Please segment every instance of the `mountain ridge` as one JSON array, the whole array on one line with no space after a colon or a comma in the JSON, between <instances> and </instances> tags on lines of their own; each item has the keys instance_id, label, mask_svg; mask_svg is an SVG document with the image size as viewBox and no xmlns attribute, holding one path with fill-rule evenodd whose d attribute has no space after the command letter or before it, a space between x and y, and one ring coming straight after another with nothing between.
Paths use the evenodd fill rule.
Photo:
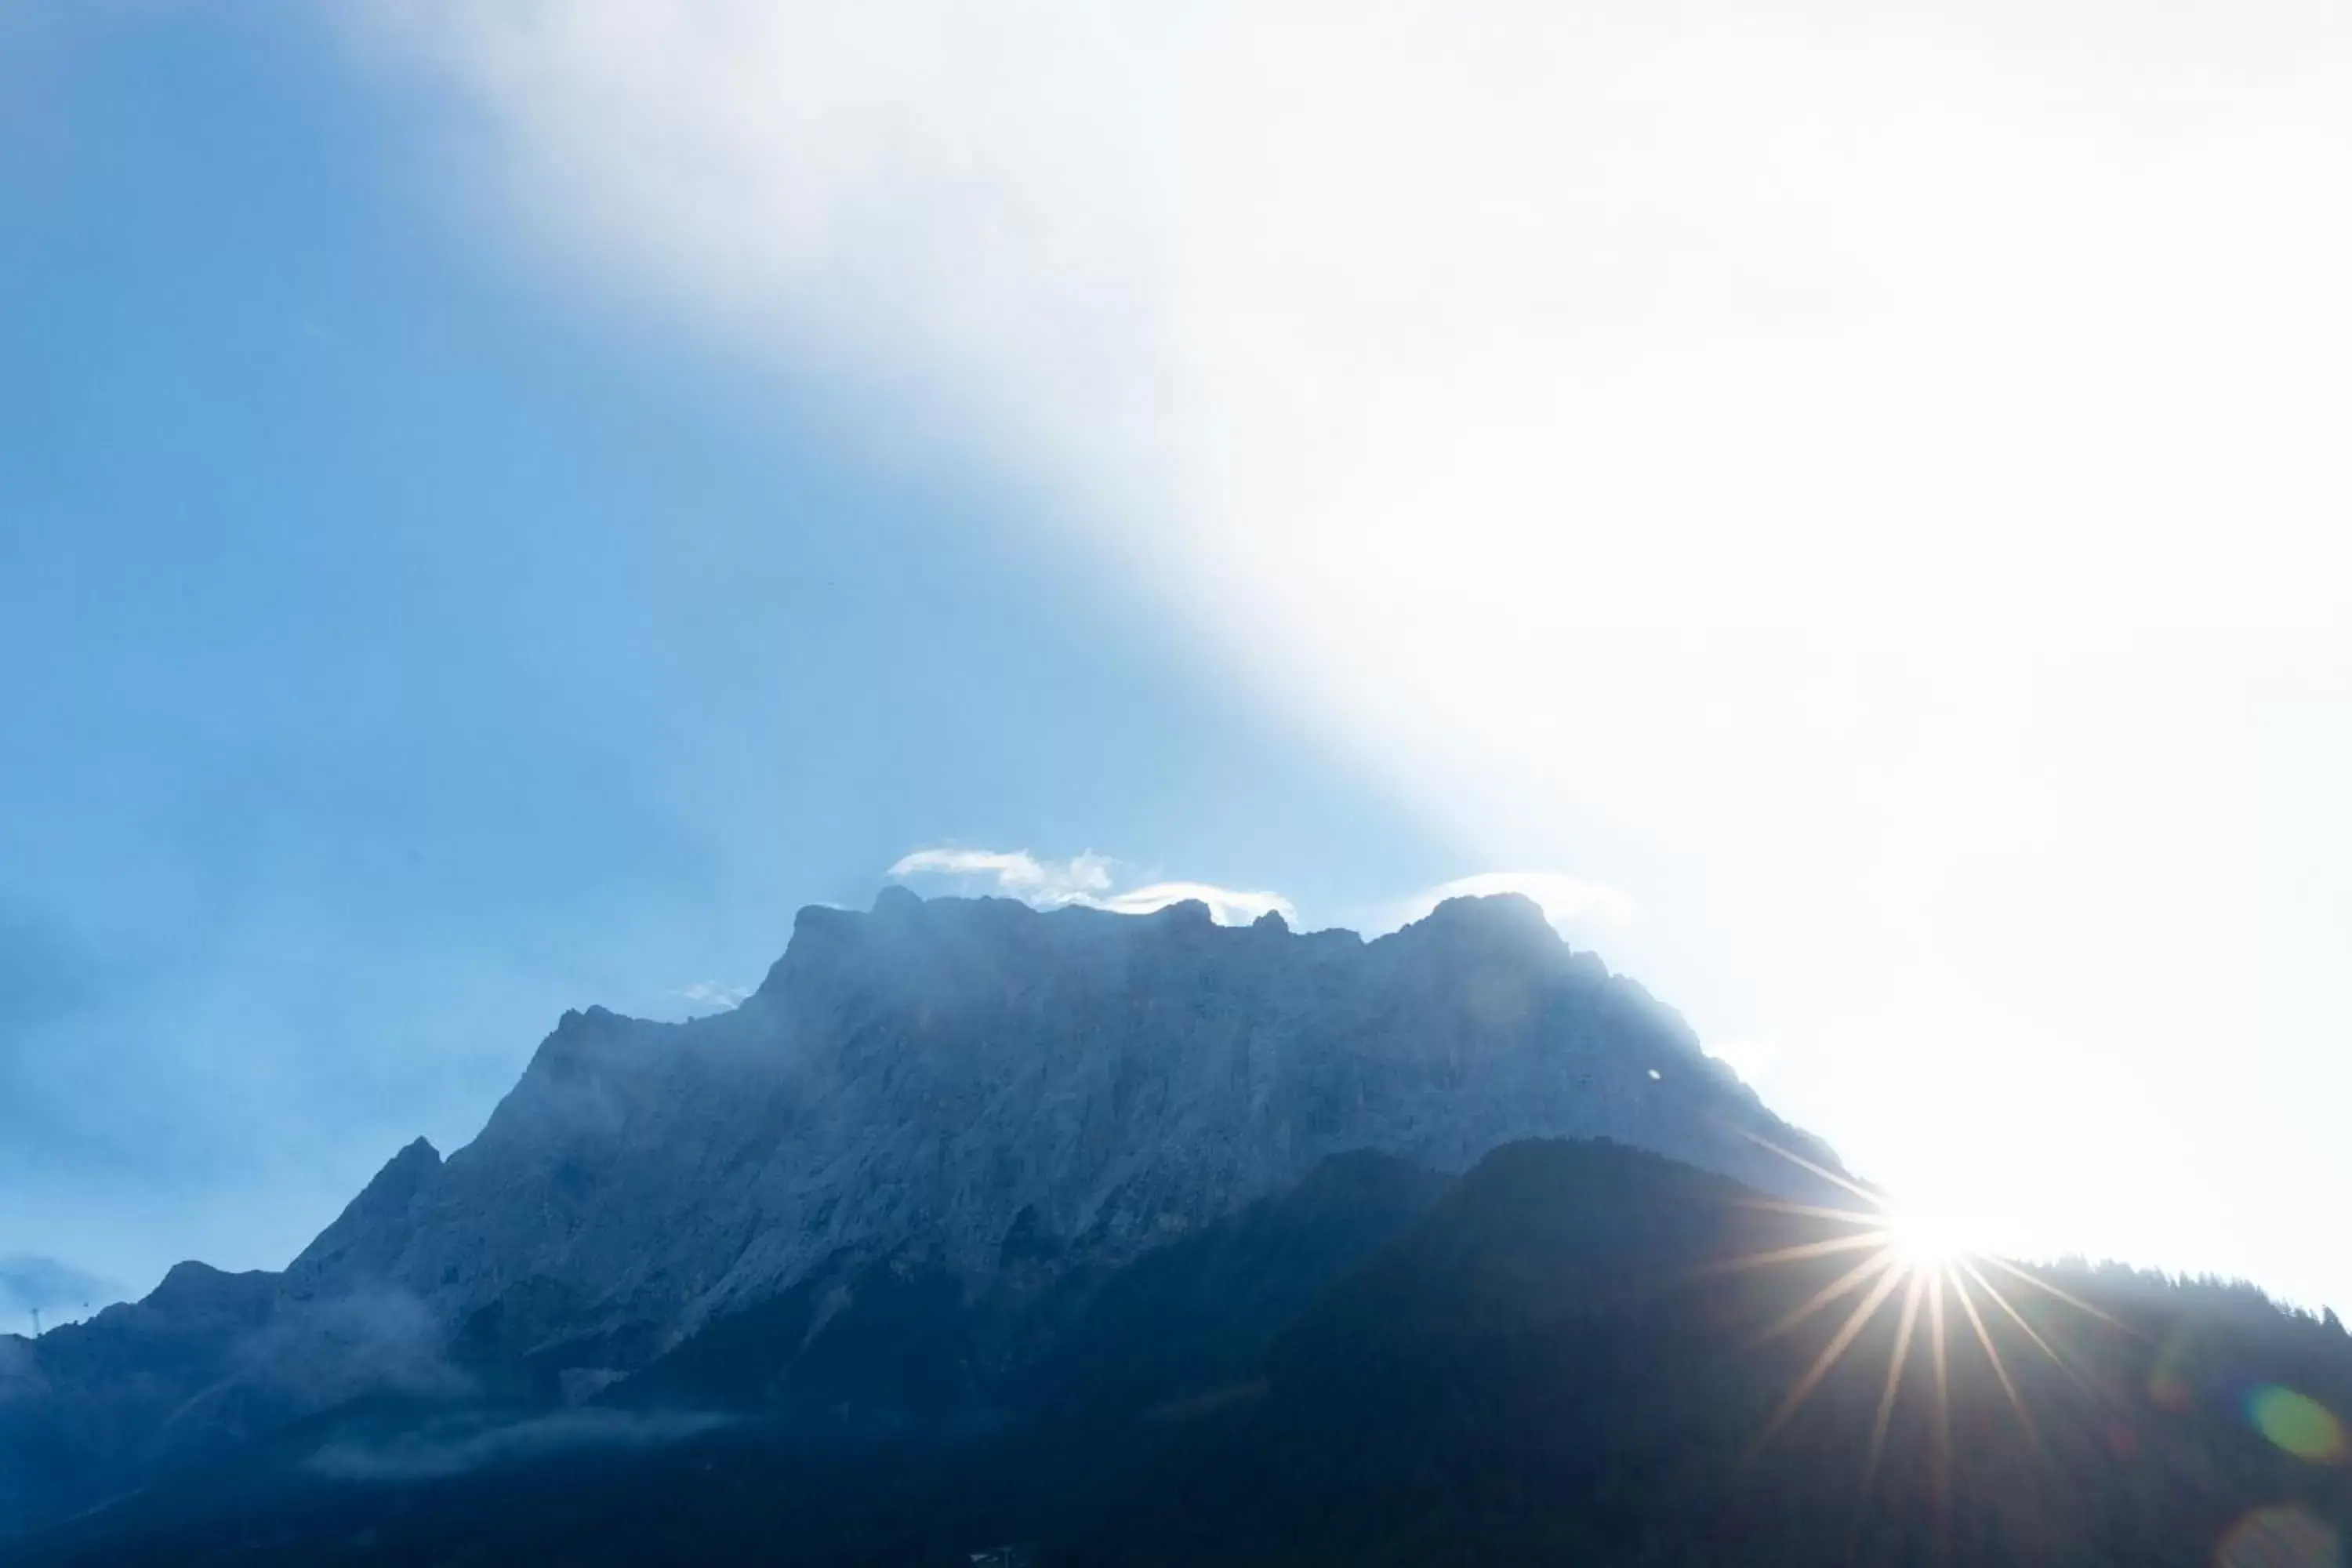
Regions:
<instances>
[{"instance_id":1,"label":"mountain ridge","mask_svg":"<svg viewBox=\"0 0 2352 1568\"><path fill-rule=\"evenodd\" d=\"M218 1332L181 1313L179 1287L21 1349L0 1372L0 1443L84 1457L82 1482L59 1490L92 1501L190 1447L236 1442L373 1386L426 1391L478 1384L486 1366L555 1368L562 1400L584 1398L642 1368L707 1323L819 1279L846 1280L891 1259L913 1260L968 1296L1023 1255L1047 1270L1113 1268L1286 1188L1331 1155L1370 1148L1436 1172L1460 1172L1499 1145L1533 1136L1613 1137L1796 1197L1820 1197L1827 1184L1764 1143L1834 1172L1835 1155L1777 1117L1649 993L1562 942L1530 901L1509 895L1448 900L1420 922L1368 942L1349 931L1293 932L1279 920L1224 928L1195 903L1134 917L1076 907L1043 912L1009 900L921 900L894 888L866 912L809 907L761 986L737 1009L681 1024L631 1019L597 1006L566 1013L474 1140L445 1157L421 1138L400 1150L282 1274L247 1278ZM163 1375L139 1365L142 1342L202 1343ZM0 1499L22 1523L42 1505Z\"/></svg>"}]
</instances>

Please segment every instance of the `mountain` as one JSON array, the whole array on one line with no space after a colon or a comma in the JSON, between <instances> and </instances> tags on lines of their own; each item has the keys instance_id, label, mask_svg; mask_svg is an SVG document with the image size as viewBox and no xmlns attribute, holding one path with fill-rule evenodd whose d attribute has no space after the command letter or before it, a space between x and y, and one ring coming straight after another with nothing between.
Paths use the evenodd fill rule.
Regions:
<instances>
[{"instance_id":1,"label":"mountain","mask_svg":"<svg viewBox=\"0 0 2352 1568\"><path fill-rule=\"evenodd\" d=\"M1437 1176L1464 1171L1497 1146L1532 1137L1612 1137L1800 1199L1831 1193L1835 1156L1773 1115L1641 987L1562 943L1528 900L1456 900L1390 937L1216 926L1198 903L1139 918L992 900L925 901L893 889L868 912L803 910L786 953L739 1009L679 1026L588 1011L566 1015L475 1141L444 1160L422 1140L403 1150L283 1273L232 1276L184 1264L147 1299L32 1342L0 1342L0 1531L28 1529L340 1409L573 1408L723 1361L724 1333L818 1348L783 1378L799 1407L851 1412L869 1425L978 1420L1045 1370L1107 1279L1297 1184L1335 1155L1371 1150Z\"/></svg>"},{"instance_id":2,"label":"mountain","mask_svg":"<svg viewBox=\"0 0 2352 1568\"><path fill-rule=\"evenodd\" d=\"M0 1339L0 1562L28 1568L471 1563L1260 1565L1566 1562L1626 1568L1738 1563L2342 1568L2352 1507L2352 1343L2338 1321L2283 1310L2247 1288L1907 1252L1829 1151L1773 1116L1644 992L1564 945L1523 900L1457 900L1389 938L1214 926L1197 905L1141 918L888 894L869 912L804 910L787 953L740 1009L683 1026L570 1013L474 1142L445 1158L422 1140L404 1147L284 1271L233 1274L183 1263L148 1298L34 1341Z\"/></svg>"},{"instance_id":3,"label":"mountain","mask_svg":"<svg viewBox=\"0 0 2352 1568\"><path fill-rule=\"evenodd\" d=\"M873 1283L850 1291L835 1332L756 1306L709 1324L639 1374L569 1411L462 1417L379 1401L287 1428L226 1465L177 1474L128 1504L29 1542L25 1564L531 1563L971 1564L1227 1565L1588 1563L1600 1568L1936 1563L1959 1568L2329 1568L2352 1515L2342 1410L2352 1409L2352 1343L2338 1322L2283 1311L2248 1289L2077 1267L2017 1273L1994 1258L1908 1259L1847 1219L1773 1200L1717 1174L1612 1142L1536 1140L1503 1146L1455 1178L1370 1152L1334 1157L1300 1182L1079 1285L1029 1299L1036 1341L992 1390L993 1419L863 1426L825 1410L869 1391L937 1387L935 1342L986 1338L986 1303Z\"/></svg>"}]
</instances>

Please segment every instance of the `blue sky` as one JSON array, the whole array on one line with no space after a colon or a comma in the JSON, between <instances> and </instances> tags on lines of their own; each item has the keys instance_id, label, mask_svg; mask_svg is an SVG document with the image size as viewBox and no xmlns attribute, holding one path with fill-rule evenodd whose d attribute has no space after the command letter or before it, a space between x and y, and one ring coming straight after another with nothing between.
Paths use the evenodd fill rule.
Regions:
<instances>
[{"instance_id":1,"label":"blue sky","mask_svg":"<svg viewBox=\"0 0 2352 1568\"><path fill-rule=\"evenodd\" d=\"M0 1250L142 1289L177 1257L274 1267L407 1138L463 1142L565 1006L679 1015L761 973L804 901L863 902L910 852L990 851L994 870L919 884L1094 897L1188 880L1280 896L1309 923L1394 924L1442 885L1535 888L1574 940L1651 984L1789 1115L1980 1243L2249 1275L2304 1300L2352 1301L2338 1106L2352 1100L2352 1002L2336 981L2352 910L2352 565L2342 525L2352 219L2308 196L2351 175L2352 38L2308 8L1828 3L1811 26L1743 5L1447 5L820 6L752 0L360 0L346 8L110 0L0 13Z\"/></svg>"},{"instance_id":2,"label":"blue sky","mask_svg":"<svg viewBox=\"0 0 2352 1568\"><path fill-rule=\"evenodd\" d=\"M14 23L48 53L14 109L0 276L0 1252L49 1253L139 1289L178 1256L275 1267L406 1138L464 1142L562 1008L589 1002L677 1016L688 986L756 982L807 900L866 901L904 852L940 842L1029 844L1235 880L1273 878L1359 900L1442 869L1431 840L1368 786L1178 659L1165 628L1105 573L1022 533L1015 499L907 432L887 462L852 458L822 387L745 377L559 302L453 234L402 182L397 102L355 91L323 38L280 8L134 8L108 22Z\"/></svg>"}]
</instances>

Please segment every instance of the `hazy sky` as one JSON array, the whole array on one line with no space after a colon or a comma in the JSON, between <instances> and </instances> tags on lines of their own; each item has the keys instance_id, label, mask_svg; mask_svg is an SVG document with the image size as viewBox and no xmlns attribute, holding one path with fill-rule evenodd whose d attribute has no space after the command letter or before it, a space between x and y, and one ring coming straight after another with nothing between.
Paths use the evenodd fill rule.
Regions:
<instances>
[{"instance_id":1,"label":"hazy sky","mask_svg":"<svg viewBox=\"0 0 2352 1568\"><path fill-rule=\"evenodd\" d=\"M1443 885L1535 887L1573 939L1652 984L1790 1116L1986 1243L2248 1275L2302 1300L2351 1303L2352 1001L2337 978L2352 924L2352 555L2341 432L2352 426L2352 12L2326 4L950 5L370 0L335 12L117 1L0 12L0 1249L143 1286L175 1256L275 1266L407 1136L461 1142L564 1005L683 1013L757 978L804 900L864 901L895 865L914 882L1118 903L1199 881L1317 922L1392 924Z\"/></svg>"}]
</instances>

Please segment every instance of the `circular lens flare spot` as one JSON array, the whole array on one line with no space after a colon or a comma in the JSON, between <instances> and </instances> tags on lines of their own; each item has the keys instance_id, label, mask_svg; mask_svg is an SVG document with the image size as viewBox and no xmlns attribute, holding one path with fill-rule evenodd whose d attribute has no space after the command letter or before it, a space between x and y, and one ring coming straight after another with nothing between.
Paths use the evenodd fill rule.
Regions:
<instances>
[{"instance_id":1,"label":"circular lens flare spot","mask_svg":"<svg viewBox=\"0 0 2352 1568\"><path fill-rule=\"evenodd\" d=\"M2300 1508L2281 1506L2261 1509L2242 1519L2224 1538L2215 1556L2216 1568L2341 1568L2340 1541L2334 1529Z\"/></svg>"},{"instance_id":2,"label":"circular lens flare spot","mask_svg":"<svg viewBox=\"0 0 2352 1568\"><path fill-rule=\"evenodd\" d=\"M2273 1444L2296 1458L2314 1464L2340 1464L2352 1453L2343 1424L2329 1410L2305 1395L2279 1385L2263 1385L2252 1390L2246 1397L2246 1414L2252 1425Z\"/></svg>"},{"instance_id":3,"label":"circular lens flare spot","mask_svg":"<svg viewBox=\"0 0 2352 1568\"><path fill-rule=\"evenodd\" d=\"M2158 1406L2175 1413L2184 1413L2195 1406L2196 1393L2188 1374L2190 1342L2187 1329L2176 1327L2168 1338L2149 1374L2149 1396Z\"/></svg>"}]
</instances>

